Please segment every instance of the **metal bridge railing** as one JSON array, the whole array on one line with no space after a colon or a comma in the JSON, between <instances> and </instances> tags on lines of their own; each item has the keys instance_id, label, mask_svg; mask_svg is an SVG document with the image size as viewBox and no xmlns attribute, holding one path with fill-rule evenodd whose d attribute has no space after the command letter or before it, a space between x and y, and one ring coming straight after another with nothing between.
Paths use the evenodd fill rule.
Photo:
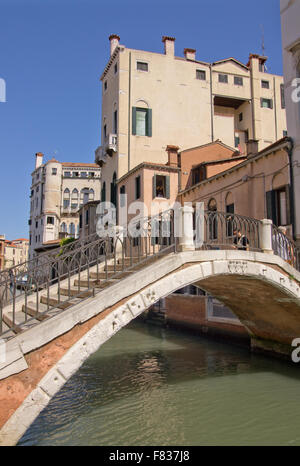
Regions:
<instances>
[{"instance_id":1,"label":"metal bridge railing","mask_svg":"<svg viewBox=\"0 0 300 466\"><path fill-rule=\"evenodd\" d=\"M296 269L300 272L300 250L296 246L294 242L289 238L286 235L279 227L272 225L272 248L275 254L279 256L286 261Z\"/></svg>"}]
</instances>

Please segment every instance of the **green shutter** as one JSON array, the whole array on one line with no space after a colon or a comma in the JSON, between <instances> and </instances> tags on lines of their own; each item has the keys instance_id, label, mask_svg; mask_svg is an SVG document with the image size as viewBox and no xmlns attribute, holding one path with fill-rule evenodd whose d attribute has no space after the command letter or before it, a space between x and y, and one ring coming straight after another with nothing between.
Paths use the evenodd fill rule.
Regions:
<instances>
[{"instance_id":1,"label":"green shutter","mask_svg":"<svg viewBox=\"0 0 300 466\"><path fill-rule=\"evenodd\" d=\"M286 208L287 220L287 224L290 224L291 222L291 212L290 203L291 191L291 187L290 185L286 185Z\"/></svg>"},{"instance_id":2,"label":"green shutter","mask_svg":"<svg viewBox=\"0 0 300 466\"><path fill-rule=\"evenodd\" d=\"M152 109L148 109L147 112L146 125L147 123L146 134L148 137L152 137Z\"/></svg>"},{"instance_id":3,"label":"green shutter","mask_svg":"<svg viewBox=\"0 0 300 466\"><path fill-rule=\"evenodd\" d=\"M136 107L132 107L132 134L135 135L136 135Z\"/></svg>"},{"instance_id":4,"label":"green shutter","mask_svg":"<svg viewBox=\"0 0 300 466\"><path fill-rule=\"evenodd\" d=\"M169 199L170 199L170 176L166 176L166 198Z\"/></svg>"},{"instance_id":5,"label":"green shutter","mask_svg":"<svg viewBox=\"0 0 300 466\"><path fill-rule=\"evenodd\" d=\"M273 99L270 99L270 108L273 109Z\"/></svg>"},{"instance_id":6,"label":"green shutter","mask_svg":"<svg viewBox=\"0 0 300 466\"><path fill-rule=\"evenodd\" d=\"M152 179L152 186L153 196L153 200L156 196L156 175L154 175Z\"/></svg>"}]
</instances>

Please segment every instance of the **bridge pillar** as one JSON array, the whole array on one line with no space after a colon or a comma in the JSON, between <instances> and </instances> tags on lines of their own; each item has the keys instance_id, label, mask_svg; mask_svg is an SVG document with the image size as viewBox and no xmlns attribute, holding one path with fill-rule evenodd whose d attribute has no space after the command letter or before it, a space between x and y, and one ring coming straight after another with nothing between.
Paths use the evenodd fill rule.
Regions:
<instances>
[{"instance_id":1,"label":"bridge pillar","mask_svg":"<svg viewBox=\"0 0 300 466\"><path fill-rule=\"evenodd\" d=\"M118 225L114 227L114 234L115 250L116 258L118 258L122 257L123 251L124 231L124 227Z\"/></svg>"},{"instance_id":2,"label":"bridge pillar","mask_svg":"<svg viewBox=\"0 0 300 466\"><path fill-rule=\"evenodd\" d=\"M194 209L190 206L185 205L179 209L180 211L180 221L181 225L179 243L179 251L183 252L186 251L195 250L194 238L193 231L193 217Z\"/></svg>"},{"instance_id":3,"label":"bridge pillar","mask_svg":"<svg viewBox=\"0 0 300 466\"><path fill-rule=\"evenodd\" d=\"M273 254L272 239L272 220L268 219L262 219L259 225L259 246L262 251L263 252L269 254Z\"/></svg>"}]
</instances>

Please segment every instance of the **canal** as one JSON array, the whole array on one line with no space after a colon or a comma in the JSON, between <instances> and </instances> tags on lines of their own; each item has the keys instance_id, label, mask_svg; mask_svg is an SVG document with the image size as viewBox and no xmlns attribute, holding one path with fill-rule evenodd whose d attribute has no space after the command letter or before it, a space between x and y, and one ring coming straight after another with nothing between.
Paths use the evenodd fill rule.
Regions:
<instances>
[{"instance_id":1,"label":"canal","mask_svg":"<svg viewBox=\"0 0 300 466\"><path fill-rule=\"evenodd\" d=\"M300 445L300 368L295 365L251 354L245 349L220 343L190 334L146 325L141 322L133 322L117 334L86 361L79 371L72 377L35 421L17 445L116 445L125 446L154 445L158 446L227 445Z\"/></svg>"}]
</instances>

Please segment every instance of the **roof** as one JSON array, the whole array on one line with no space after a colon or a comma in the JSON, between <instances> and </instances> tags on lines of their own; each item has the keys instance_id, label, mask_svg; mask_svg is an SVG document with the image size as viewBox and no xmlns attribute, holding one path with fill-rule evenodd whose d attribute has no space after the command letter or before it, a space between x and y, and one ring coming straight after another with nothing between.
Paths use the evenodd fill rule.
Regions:
<instances>
[{"instance_id":1,"label":"roof","mask_svg":"<svg viewBox=\"0 0 300 466\"><path fill-rule=\"evenodd\" d=\"M117 181L117 183L121 182L135 172L142 168L157 169L163 170L166 171L176 172L180 171L180 167L173 167L165 164L161 164L149 162L143 162L138 165L132 169L120 178Z\"/></svg>"},{"instance_id":2,"label":"roof","mask_svg":"<svg viewBox=\"0 0 300 466\"><path fill-rule=\"evenodd\" d=\"M80 166L87 167L96 168L100 170L99 166L97 164L93 163L82 163L66 162L62 162L62 166L65 167L82 167Z\"/></svg>"},{"instance_id":3,"label":"roof","mask_svg":"<svg viewBox=\"0 0 300 466\"><path fill-rule=\"evenodd\" d=\"M198 146L193 147L191 148L185 149L180 152L181 153L189 151L196 149L198 149L208 147L208 146L217 144L232 151L233 152L237 152L236 148L233 148L225 144L220 140L215 140L215 141Z\"/></svg>"},{"instance_id":4,"label":"roof","mask_svg":"<svg viewBox=\"0 0 300 466\"><path fill-rule=\"evenodd\" d=\"M220 60L212 63L212 66L220 64L225 62L232 61L239 65L240 66L248 70L248 66L244 65L243 63L236 59L232 57L229 58Z\"/></svg>"},{"instance_id":5,"label":"roof","mask_svg":"<svg viewBox=\"0 0 300 466\"><path fill-rule=\"evenodd\" d=\"M247 158L247 155L242 155L238 156L224 159L218 159L210 161L205 161L195 165L192 167L193 169L201 166L220 164L243 160Z\"/></svg>"},{"instance_id":6,"label":"roof","mask_svg":"<svg viewBox=\"0 0 300 466\"><path fill-rule=\"evenodd\" d=\"M250 163L259 159L265 156L275 152L287 146L290 141L290 137L285 137L268 146L256 154L252 156L248 157L243 161L235 166L223 171L196 184L188 188L183 190L178 193L180 195L185 194L201 185L211 181L220 177L222 177L235 171Z\"/></svg>"}]
</instances>

